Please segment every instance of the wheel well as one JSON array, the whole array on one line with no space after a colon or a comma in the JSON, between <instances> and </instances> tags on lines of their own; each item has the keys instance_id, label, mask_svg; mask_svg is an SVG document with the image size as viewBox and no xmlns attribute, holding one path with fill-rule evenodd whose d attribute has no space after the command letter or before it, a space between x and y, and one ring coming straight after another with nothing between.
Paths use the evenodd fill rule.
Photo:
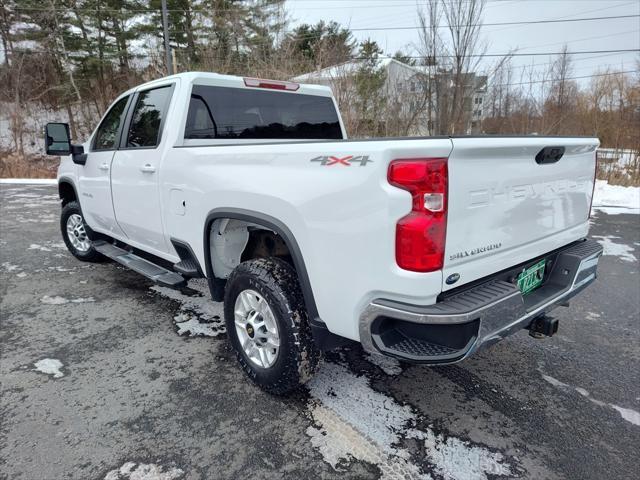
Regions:
<instances>
[{"instance_id":1,"label":"wheel well","mask_svg":"<svg viewBox=\"0 0 640 480\"><path fill-rule=\"evenodd\" d=\"M241 262L257 258L276 257L285 261L295 267L289 247L285 239L276 232L265 226L247 221L227 218L219 218L212 223L209 239L209 254L214 275L218 278L226 279L234 268Z\"/></svg>"},{"instance_id":2,"label":"wheel well","mask_svg":"<svg viewBox=\"0 0 640 480\"><path fill-rule=\"evenodd\" d=\"M68 182L60 182L59 185L59 196L62 201L62 206L64 206L70 202L77 200L76 192L73 186Z\"/></svg>"},{"instance_id":3,"label":"wheel well","mask_svg":"<svg viewBox=\"0 0 640 480\"><path fill-rule=\"evenodd\" d=\"M253 258L267 254L281 258L291 263L297 275L310 319L312 326L318 325L326 329L323 322L319 317L305 262L295 237L285 224L279 220L268 215L248 210L232 208L221 208L210 211L205 221L204 236L205 261L206 273L212 296L216 301L221 301L224 295L224 291L227 275L220 275L214 268L213 261L221 256L221 252L218 248L218 242L223 239L236 240L238 244L233 254L228 258L232 258L239 263L244 259ZM230 230L236 230L236 236L227 237Z\"/></svg>"}]
</instances>

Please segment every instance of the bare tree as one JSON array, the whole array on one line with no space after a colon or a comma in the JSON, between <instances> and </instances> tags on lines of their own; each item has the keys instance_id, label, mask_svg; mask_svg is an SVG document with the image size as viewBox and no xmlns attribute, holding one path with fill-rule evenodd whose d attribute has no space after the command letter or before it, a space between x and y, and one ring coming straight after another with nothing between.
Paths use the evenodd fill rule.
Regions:
<instances>
[{"instance_id":1,"label":"bare tree","mask_svg":"<svg viewBox=\"0 0 640 480\"><path fill-rule=\"evenodd\" d=\"M464 132L468 129L473 107L472 103L472 94L476 87L476 72L486 48L480 38L482 15L486 0L428 0L425 7L418 10L419 20L420 50L425 58L428 75L426 94L429 99L428 107L435 111L435 127L432 133L443 134L452 134ZM445 34L441 34L439 30L444 27L439 23L442 18L446 21Z\"/></svg>"},{"instance_id":2,"label":"bare tree","mask_svg":"<svg viewBox=\"0 0 640 480\"><path fill-rule=\"evenodd\" d=\"M429 135L435 134L436 88L435 76L438 66L437 60L438 56L442 51L442 40L439 34L439 26L442 15L440 8L440 1L436 0L430 0L423 9L418 9L419 29L419 37L420 41L417 49L425 60L422 63L426 74L422 77L421 88L423 95L423 102L426 108L427 126L427 131Z\"/></svg>"}]
</instances>

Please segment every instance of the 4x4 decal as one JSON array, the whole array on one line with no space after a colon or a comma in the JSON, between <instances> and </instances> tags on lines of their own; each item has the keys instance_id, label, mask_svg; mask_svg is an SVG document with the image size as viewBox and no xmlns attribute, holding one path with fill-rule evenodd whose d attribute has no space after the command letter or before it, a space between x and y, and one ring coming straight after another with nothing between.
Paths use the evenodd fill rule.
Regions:
<instances>
[{"instance_id":1,"label":"4x4 decal","mask_svg":"<svg viewBox=\"0 0 640 480\"><path fill-rule=\"evenodd\" d=\"M323 166L332 166L334 165L351 166L353 162L359 163L361 167L373 162L367 155L361 156L357 156L349 155L344 157L330 156L319 156L315 157L310 160L312 162L319 162Z\"/></svg>"}]
</instances>

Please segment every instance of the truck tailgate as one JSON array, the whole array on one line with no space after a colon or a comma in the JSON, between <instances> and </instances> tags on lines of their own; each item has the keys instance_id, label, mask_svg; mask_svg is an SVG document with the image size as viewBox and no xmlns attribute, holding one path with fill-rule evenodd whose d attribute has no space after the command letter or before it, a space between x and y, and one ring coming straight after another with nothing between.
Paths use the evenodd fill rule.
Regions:
<instances>
[{"instance_id":1,"label":"truck tailgate","mask_svg":"<svg viewBox=\"0 0 640 480\"><path fill-rule=\"evenodd\" d=\"M480 137L476 138L453 138L453 148L448 161L449 183L446 243L443 273L443 290L447 290L527 261L585 236L587 232L595 169L595 151L599 143L595 138L531 137ZM564 147L564 154L555 162L558 150L546 149L547 156L537 155L546 147Z\"/></svg>"}]
</instances>

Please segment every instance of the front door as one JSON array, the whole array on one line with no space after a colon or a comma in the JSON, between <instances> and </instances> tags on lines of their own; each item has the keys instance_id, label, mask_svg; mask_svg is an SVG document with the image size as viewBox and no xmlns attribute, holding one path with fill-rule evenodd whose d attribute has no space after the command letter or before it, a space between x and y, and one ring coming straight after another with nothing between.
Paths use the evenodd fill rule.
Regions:
<instances>
[{"instance_id":1,"label":"front door","mask_svg":"<svg viewBox=\"0 0 640 480\"><path fill-rule=\"evenodd\" d=\"M121 130L124 122L129 95L116 101L102 120L88 148L86 164L78 167L78 185L81 207L85 220L90 227L108 234L121 236L123 233L116 223L111 195L110 176L112 161L119 143Z\"/></svg>"},{"instance_id":2,"label":"front door","mask_svg":"<svg viewBox=\"0 0 640 480\"><path fill-rule=\"evenodd\" d=\"M159 173L161 154L162 129L173 90L172 84L137 92L127 122L128 130L122 139L121 148L117 151L113 160L111 174L113 202L117 222L129 239L152 252L170 252L164 237L159 189Z\"/></svg>"}]
</instances>

